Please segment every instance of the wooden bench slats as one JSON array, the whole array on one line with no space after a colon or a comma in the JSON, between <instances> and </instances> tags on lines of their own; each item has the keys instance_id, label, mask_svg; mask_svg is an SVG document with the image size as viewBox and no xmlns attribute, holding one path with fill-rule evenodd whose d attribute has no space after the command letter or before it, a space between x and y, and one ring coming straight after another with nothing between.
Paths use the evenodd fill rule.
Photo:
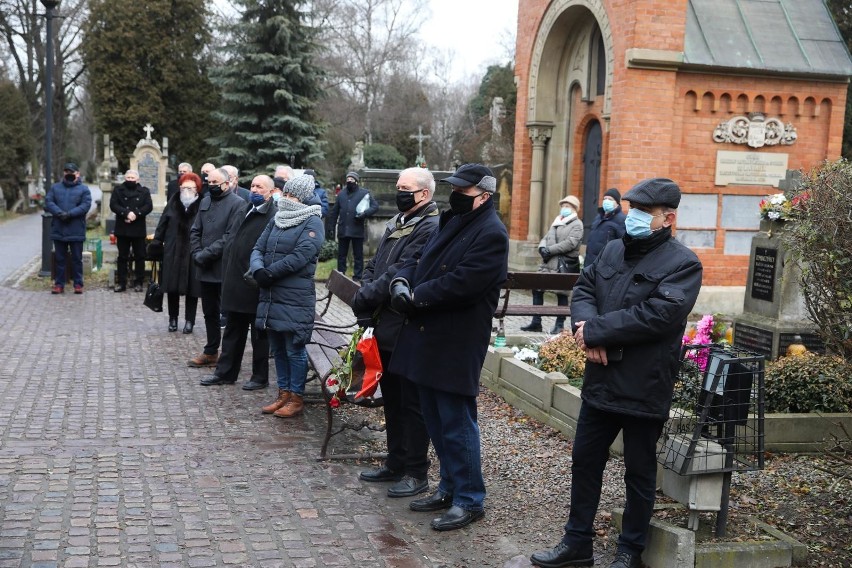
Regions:
<instances>
[{"instance_id":1,"label":"wooden bench slats","mask_svg":"<svg viewBox=\"0 0 852 568\"><path fill-rule=\"evenodd\" d=\"M570 306L564 306L544 305L540 306L526 305L509 305L504 313L501 312L501 315L510 316L531 316L535 315L546 316L570 316Z\"/></svg>"},{"instance_id":2,"label":"wooden bench slats","mask_svg":"<svg viewBox=\"0 0 852 568\"><path fill-rule=\"evenodd\" d=\"M512 272L508 272L507 278L502 287L502 294L494 315L499 321L501 331L503 326L503 317L508 316L549 316L566 317L570 316L570 306L560 306L548 305L534 306L528 303L522 304L510 304L511 290L540 290L570 293L579 278L579 273Z\"/></svg>"}]
</instances>

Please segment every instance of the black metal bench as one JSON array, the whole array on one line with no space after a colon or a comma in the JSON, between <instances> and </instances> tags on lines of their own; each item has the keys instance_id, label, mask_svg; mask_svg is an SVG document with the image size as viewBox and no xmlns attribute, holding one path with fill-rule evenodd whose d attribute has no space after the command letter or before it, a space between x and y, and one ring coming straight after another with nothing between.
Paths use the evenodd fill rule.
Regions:
<instances>
[{"instance_id":1,"label":"black metal bench","mask_svg":"<svg viewBox=\"0 0 852 568\"><path fill-rule=\"evenodd\" d=\"M526 300L523 304L510 304L512 290L543 290L570 293L579 277L579 273L513 272L509 272L503 285L500 300L494 314L494 318L498 319L498 334L504 333L504 317L509 316L547 316L570 317L570 306L546 305L533 305Z\"/></svg>"},{"instance_id":2,"label":"black metal bench","mask_svg":"<svg viewBox=\"0 0 852 568\"><path fill-rule=\"evenodd\" d=\"M312 337L306 348L309 364L319 382L327 414L327 426L320 454L320 460L331 459L368 459L384 457L384 454L375 453L367 454L335 454L329 457L327 451L331 438L347 429L358 430L366 428L379 432L385 428L376 426L366 419L358 423L342 423L340 427L334 431L334 415L331 401L334 394L327 386L327 380L331 374L341 363L340 351L348 346L356 325L354 320L341 324L330 323L325 318L333 299L337 298L349 305L360 285L337 270L333 270L326 284L329 293L317 300L317 309ZM366 406L378 406L379 402L361 403L347 397L345 401Z\"/></svg>"}]
</instances>

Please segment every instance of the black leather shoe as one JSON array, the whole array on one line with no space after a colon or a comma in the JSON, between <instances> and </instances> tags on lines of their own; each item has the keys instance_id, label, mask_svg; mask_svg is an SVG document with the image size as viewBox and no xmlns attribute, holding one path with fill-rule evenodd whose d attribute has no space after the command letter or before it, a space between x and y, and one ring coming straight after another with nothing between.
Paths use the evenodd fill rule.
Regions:
<instances>
[{"instance_id":1,"label":"black leather shoe","mask_svg":"<svg viewBox=\"0 0 852 568\"><path fill-rule=\"evenodd\" d=\"M178 327L177 318L169 318L169 322L168 329L169 332L176 332Z\"/></svg>"},{"instance_id":2,"label":"black leather shoe","mask_svg":"<svg viewBox=\"0 0 852 568\"><path fill-rule=\"evenodd\" d=\"M214 374L207 378L201 380L199 384L203 386L223 385L236 383L236 380L228 380L218 376Z\"/></svg>"},{"instance_id":3,"label":"black leather shoe","mask_svg":"<svg viewBox=\"0 0 852 568\"><path fill-rule=\"evenodd\" d=\"M143 287L141 284L137 283L134 287L134 291L137 292L141 292L143 291Z\"/></svg>"},{"instance_id":4,"label":"black leather shoe","mask_svg":"<svg viewBox=\"0 0 852 568\"><path fill-rule=\"evenodd\" d=\"M613 562L609 568L641 568L642 566L641 557L624 551L618 551Z\"/></svg>"},{"instance_id":5,"label":"black leather shoe","mask_svg":"<svg viewBox=\"0 0 852 568\"><path fill-rule=\"evenodd\" d=\"M594 565L594 559L592 545L580 548L570 546L561 541L557 546L549 550L537 551L531 555L530 560L533 565L542 568L586 567Z\"/></svg>"},{"instance_id":6,"label":"black leather shoe","mask_svg":"<svg viewBox=\"0 0 852 568\"><path fill-rule=\"evenodd\" d=\"M523 331L532 332L541 332L543 329L541 325L542 324L540 324L531 323L526 326L519 328Z\"/></svg>"},{"instance_id":7,"label":"black leather shoe","mask_svg":"<svg viewBox=\"0 0 852 568\"><path fill-rule=\"evenodd\" d=\"M446 531L459 529L485 516L483 510L466 510L456 506L452 506L449 510L440 517L433 520L430 524L431 528L438 531Z\"/></svg>"},{"instance_id":8,"label":"black leather shoe","mask_svg":"<svg viewBox=\"0 0 852 568\"><path fill-rule=\"evenodd\" d=\"M391 470L384 465L375 469L360 472L359 477L362 481L371 482L377 482L398 481L402 479L403 475L402 473Z\"/></svg>"},{"instance_id":9,"label":"black leather shoe","mask_svg":"<svg viewBox=\"0 0 852 568\"><path fill-rule=\"evenodd\" d=\"M267 388L269 383L268 382L258 382L251 380L243 385L241 388L247 391L257 390Z\"/></svg>"},{"instance_id":10,"label":"black leather shoe","mask_svg":"<svg viewBox=\"0 0 852 568\"><path fill-rule=\"evenodd\" d=\"M452 507L452 495L438 490L436 490L433 494L427 497L415 500L409 503L409 508L414 511L422 512L439 511L437 510L447 509Z\"/></svg>"},{"instance_id":11,"label":"black leather shoe","mask_svg":"<svg viewBox=\"0 0 852 568\"><path fill-rule=\"evenodd\" d=\"M125 292L127 288L126 289L126 285L116 285L114 288L114 292L118 293L121 292Z\"/></svg>"},{"instance_id":12,"label":"black leather shoe","mask_svg":"<svg viewBox=\"0 0 852 568\"><path fill-rule=\"evenodd\" d=\"M182 333L185 334L192 334L193 332L194 323L187 321L183 329Z\"/></svg>"},{"instance_id":13,"label":"black leather shoe","mask_svg":"<svg viewBox=\"0 0 852 568\"><path fill-rule=\"evenodd\" d=\"M556 335L561 334L564 330L564 326L559 325L555 325L550 331L551 336L552 335Z\"/></svg>"},{"instance_id":14,"label":"black leather shoe","mask_svg":"<svg viewBox=\"0 0 852 568\"><path fill-rule=\"evenodd\" d=\"M390 487L387 492L387 496L391 498L411 497L419 494L428 491L428 479L418 479L408 475L405 475L402 479Z\"/></svg>"}]
</instances>

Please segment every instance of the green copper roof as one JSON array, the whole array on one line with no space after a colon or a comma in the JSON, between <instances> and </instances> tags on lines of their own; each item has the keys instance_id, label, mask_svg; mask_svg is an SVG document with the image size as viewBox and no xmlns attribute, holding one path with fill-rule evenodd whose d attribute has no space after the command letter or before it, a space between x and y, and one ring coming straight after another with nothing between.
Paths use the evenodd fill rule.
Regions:
<instances>
[{"instance_id":1,"label":"green copper roof","mask_svg":"<svg viewBox=\"0 0 852 568\"><path fill-rule=\"evenodd\" d=\"M684 63L689 66L704 66L749 72L759 71L782 74L803 74L840 77L852 76L852 60L845 44L823 0L689 0L684 51Z\"/></svg>"}]
</instances>

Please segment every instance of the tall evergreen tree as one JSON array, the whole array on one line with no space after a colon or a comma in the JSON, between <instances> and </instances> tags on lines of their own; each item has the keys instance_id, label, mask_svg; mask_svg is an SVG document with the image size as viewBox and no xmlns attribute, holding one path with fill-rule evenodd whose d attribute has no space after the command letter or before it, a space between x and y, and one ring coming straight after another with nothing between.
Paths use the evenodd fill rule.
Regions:
<instances>
[{"instance_id":1,"label":"tall evergreen tree","mask_svg":"<svg viewBox=\"0 0 852 568\"><path fill-rule=\"evenodd\" d=\"M83 41L83 52L89 75L89 82L98 131L110 135L115 144L118 159L125 162L143 133L141 128L149 121L156 129L156 137L169 137L170 151L180 160L198 164L214 153L204 140L217 132L210 115L218 104L218 96L205 71L209 62L206 51L210 42L209 17L205 0L91 0L89 17Z\"/></svg>"},{"instance_id":2,"label":"tall evergreen tree","mask_svg":"<svg viewBox=\"0 0 852 568\"><path fill-rule=\"evenodd\" d=\"M267 171L276 164L291 163L295 167L301 167L322 156L318 138L322 129L313 116L314 105L320 94L321 71L313 61L315 46L311 38L312 32L302 21L303 16L298 7L302 2L289 0L236 0L241 17L227 48L229 56L227 62L211 71L211 78L222 90L222 111L216 116L223 125L210 143L219 148L219 162L232 164L247 172Z\"/></svg>"},{"instance_id":3,"label":"tall evergreen tree","mask_svg":"<svg viewBox=\"0 0 852 568\"><path fill-rule=\"evenodd\" d=\"M4 189L0 198L5 198L9 206L18 198L20 189L24 186L26 165L32 156L34 141L30 131L30 116L25 95L10 81L0 77L0 109L3 109L3 118L0 122L0 185Z\"/></svg>"}]
</instances>

